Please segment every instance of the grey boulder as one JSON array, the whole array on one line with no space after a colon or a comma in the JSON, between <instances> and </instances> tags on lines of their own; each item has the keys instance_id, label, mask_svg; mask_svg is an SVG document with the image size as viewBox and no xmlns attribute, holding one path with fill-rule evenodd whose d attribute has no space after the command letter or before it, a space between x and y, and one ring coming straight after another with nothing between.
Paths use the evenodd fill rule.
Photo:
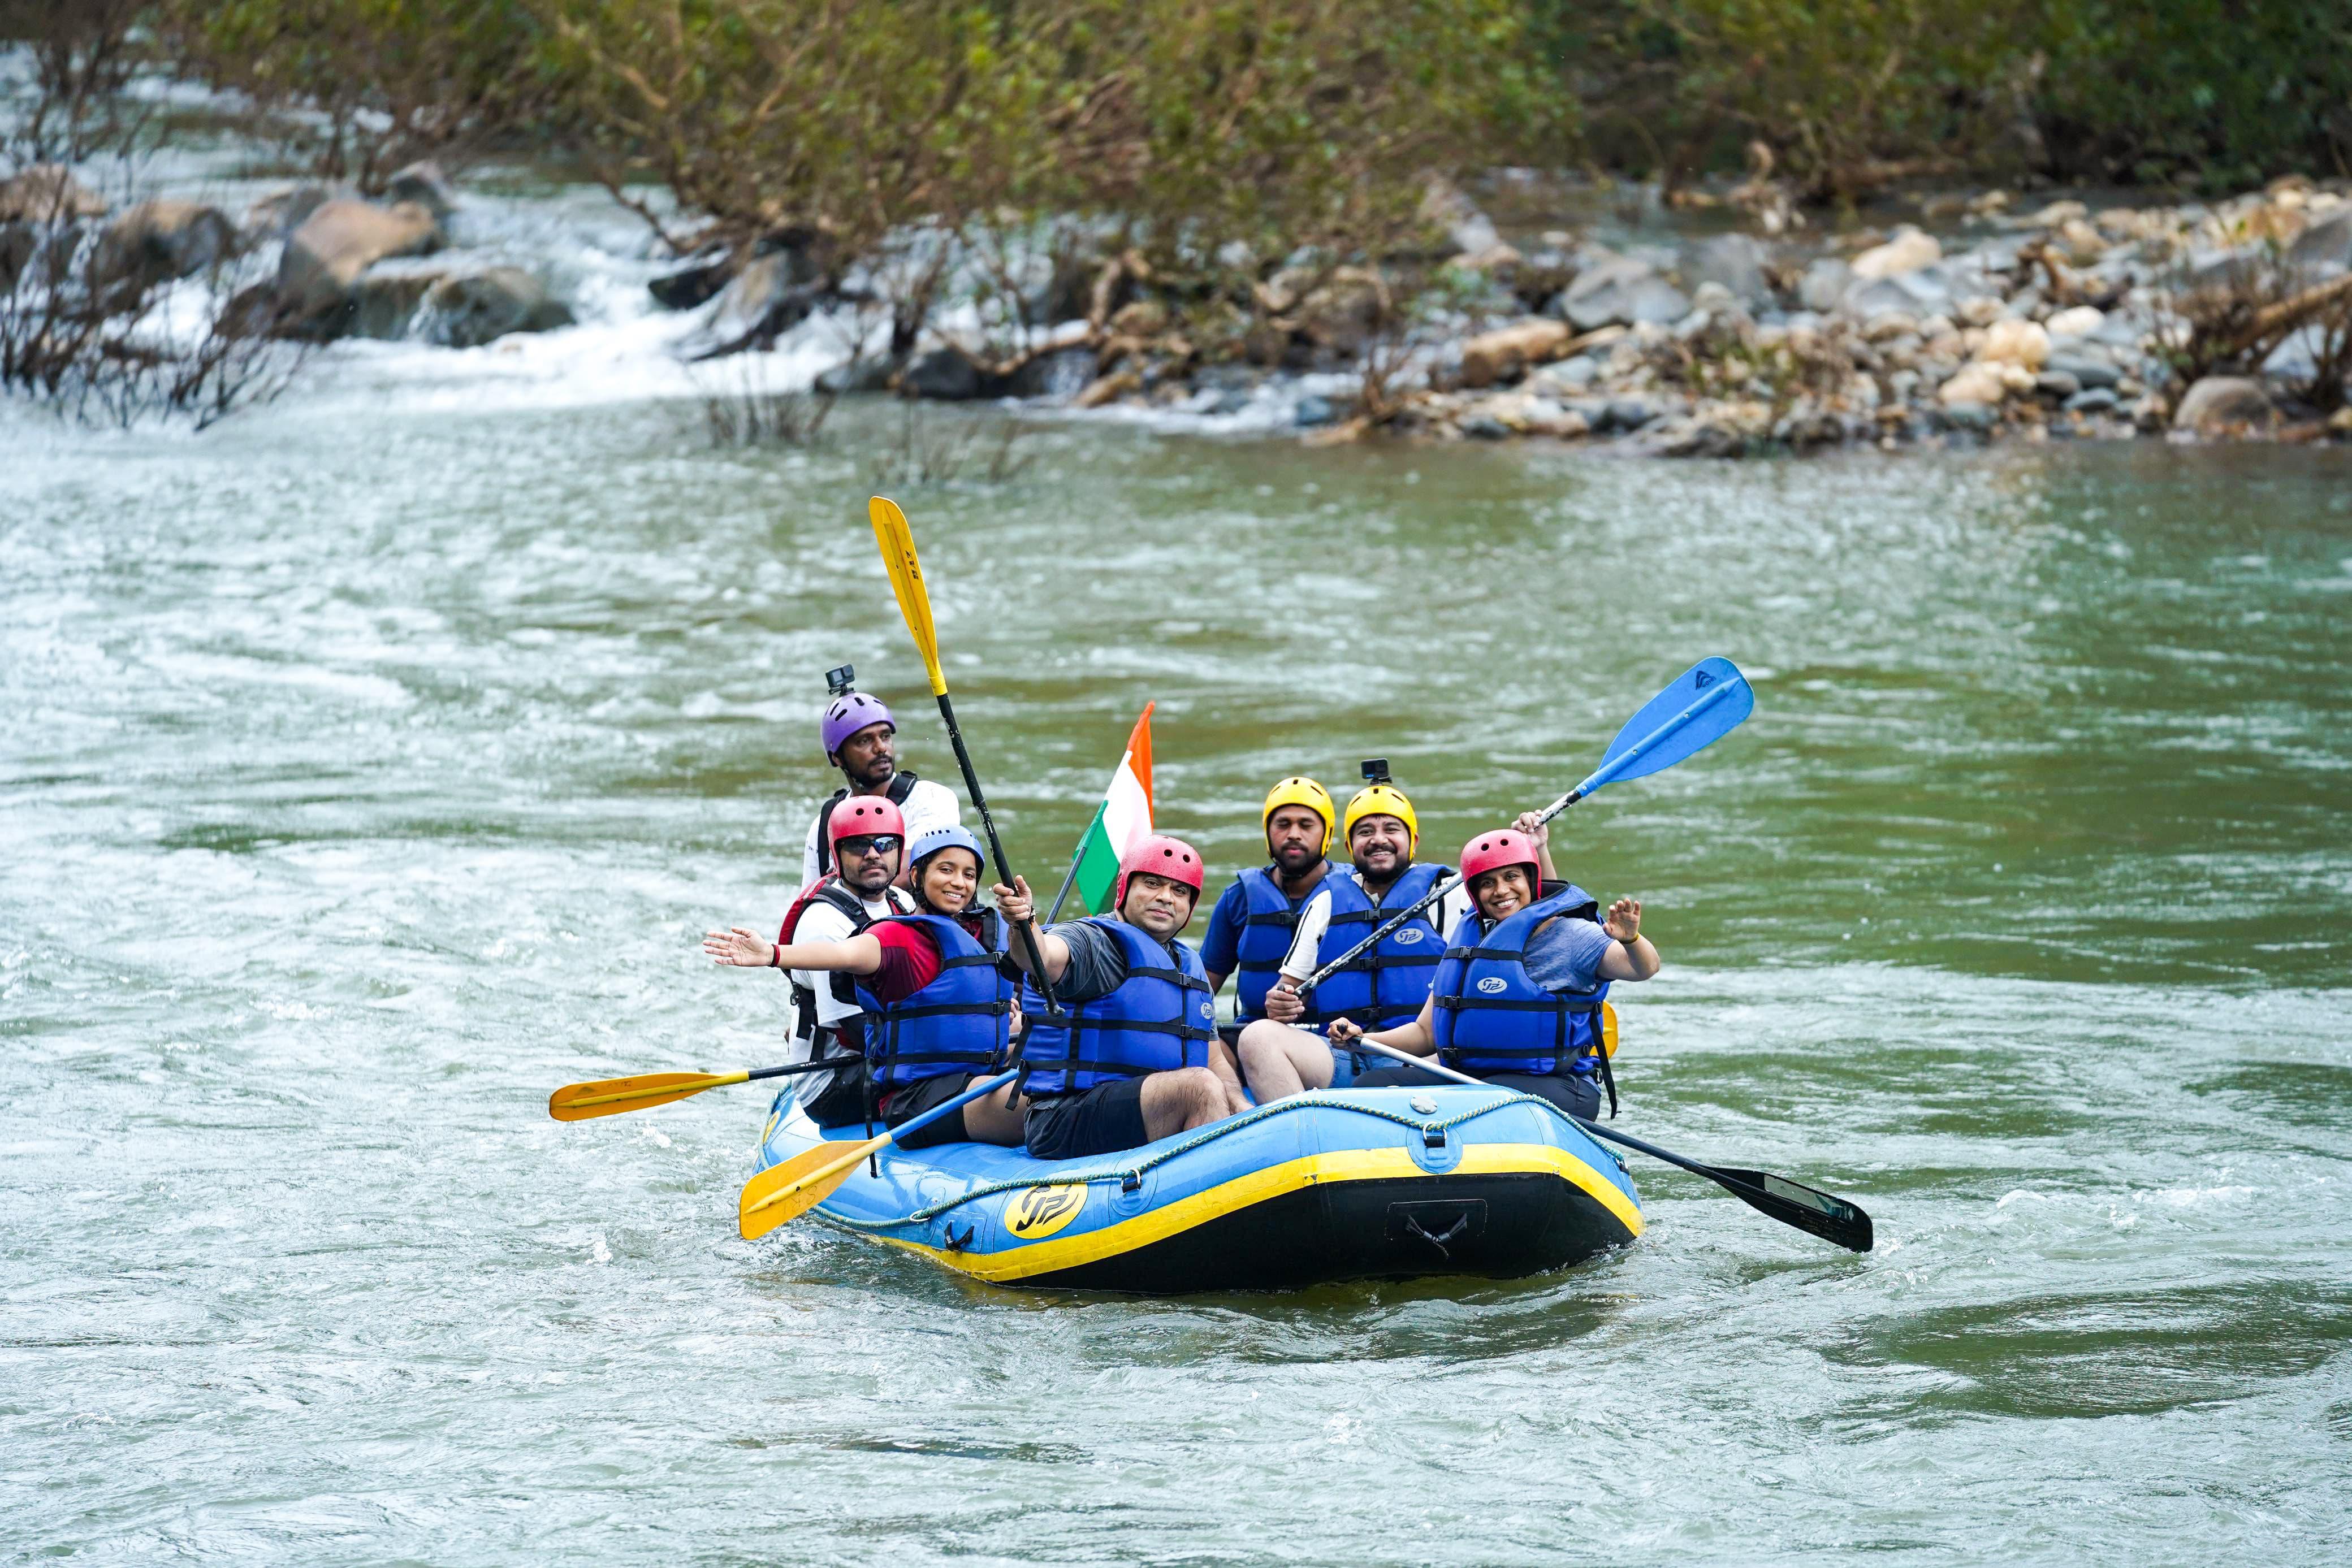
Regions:
<instances>
[{"instance_id":1,"label":"grey boulder","mask_svg":"<svg viewBox=\"0 0 2352 1568\"><path fill-rule=\"evenodd\" d=\"M1768 307L1774 301L1766 268L1769 255L1761 243L1745 234L1727 233L1711 237L1697 247L1685 272L1694 287L1710 282L1719 284L1735 298L1751 307Z\"/></svg>"},{"instance_id":2,"label":"grey boulder","mask_svg":"<svg viewBox=\"0 0 2352 1568\"><path fill-rule=\"evenodd\" d=\"M1668 324L1684 319L1691 311L1690 298L1659 275L1649 264L1629 257L1613 257L1580 272L1563 292L1554 308L1580 331L1591 331L1608 325Z\"/></svg>"},{"instance_id":3,"label":"grey boulder","mask_svg":"<svg viewBox=\"0 0 2352 1568\"><path fill-rule=\"evenodd\" d=\"M416 333L425 340L448 348L480 347L510 333L544 331L572 324L574 318L568 306L551 297L542 281L520 268L502 267L436 281L425 292L418 312Z\"/></svg>"},{"instance_id":4,"label":"grey boulder","mask_svg":"<svg viewBox=\"0 0 2352 1568\"><path fill-rule=\"evenodd\" d=\"M2210 435L2242 427L2266 427L2275 421L2276 410L2259 382L2242 377L2213 376L2205 378L2190 387L2174 412L2171 424L2175 430Z\"/></svg>"}]
</instances>

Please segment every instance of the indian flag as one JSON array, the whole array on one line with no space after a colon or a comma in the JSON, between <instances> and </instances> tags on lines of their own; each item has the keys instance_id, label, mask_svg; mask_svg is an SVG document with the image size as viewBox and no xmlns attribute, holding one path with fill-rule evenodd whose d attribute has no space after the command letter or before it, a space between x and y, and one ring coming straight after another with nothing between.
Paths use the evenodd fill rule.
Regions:
<instances>
[{"instance_id":1,"label":"indian flag","mask_svg":"<svg viewBox=\"0 0 2352 1568\"><path fill-rule=\"evenodd\" d=\"M1131 733L1125 754L1116 770L1103 801L1082 841L1075 866L1076 891L1090 913L1101 913L1108 907L1121 856L1129 846L1152 832L1150 717L1154 704L1148 703Z\"/></svg>"}]
</instances>

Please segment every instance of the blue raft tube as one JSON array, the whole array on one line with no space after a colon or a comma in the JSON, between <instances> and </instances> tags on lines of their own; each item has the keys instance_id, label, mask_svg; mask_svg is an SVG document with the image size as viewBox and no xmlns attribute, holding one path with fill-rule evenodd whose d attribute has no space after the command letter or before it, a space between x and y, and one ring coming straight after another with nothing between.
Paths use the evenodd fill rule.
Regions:
<instances>
[{"instance_id":1,"label":"blue raft tube","mask_svg":"<svg viewBox=\"0 0 2352 1568\"><path fill-rule=\"evenodd\" d=\"M1512 1279L1559 1268L1632 1242L1644 1228L1641 1207L1622 1162L1546 1101L1498 1088L1433 1087L1309 1092L1116 1155L1057 1162L1034 1159L1021 1149L963 1142L879 1155L810 1212L835 1228L922 1255L956 1272L1003 1286L1160 1293L1295 1288L1339 1281L1450 1275ZM828 1140L862 1141L865 1128L818 1129L788 1088L776 1099L762 1136L758 1168L767 1169Z\"/></svg>"}]
</instances>

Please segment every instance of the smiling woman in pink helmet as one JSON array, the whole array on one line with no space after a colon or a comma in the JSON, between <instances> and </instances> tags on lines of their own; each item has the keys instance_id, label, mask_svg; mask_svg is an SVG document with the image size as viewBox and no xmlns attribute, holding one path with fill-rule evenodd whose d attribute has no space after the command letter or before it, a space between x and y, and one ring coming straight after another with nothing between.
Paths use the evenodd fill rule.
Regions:
<instances>
[{"instance_id":1,"label":"smiling woman in pink helmet","mask_svg":"<svg viewBox=\"0 0 2352 1568\"><path fill-rule=\"evenodd\" d=\"M1368 1033L1348 1019L1334 1020L1328 1037L1335 1047L1360 1038L1420 1056L1434 1055L1447 1066L1544 1099L1579 1116L1597 1115L1607 1069L1601 1011L1610 983L1646 981L1662 967L1657 949L1640 933L1641 904L1633 898L1618 899L1602 917L1596 901L1576 885L1544 880L1548 834L1517 826L1477 835L1465 846L1459 866L1472 905L1452 923L1430 996L1416 1019L1395 1028ZM1399 1066L1359 1076L1356 1088L1444 1082L1413 1067Z\"/></svg>"},{"instance_id":2,"label":"smiling woman in pink helmet","mask_svg":"<svg viewBox=\"0 0 2352 1568\"><path fill-rule=\"evenodd\" d=\"M1197 952L1176 935L1192 920L1205 873L1198 852L1181 840L1154 834L1139 840L1122 855L1110 911L1039 933L1039 954L1065 1015L1050 1019L1034 985L1022 996L1031 1030L1024 1057L1030 1103L1024 1134L1030 1155L1042 1159L1074 1158L1126 1149L1208 1124L1246 1108L1248 1103L1215 1046L1213 993ZM1030 919L1033 904L1025 880L992 890L1002 914L1015 924ZM1027 967L1016 944L1013 961Z\"/></svg>"}]
</instances>

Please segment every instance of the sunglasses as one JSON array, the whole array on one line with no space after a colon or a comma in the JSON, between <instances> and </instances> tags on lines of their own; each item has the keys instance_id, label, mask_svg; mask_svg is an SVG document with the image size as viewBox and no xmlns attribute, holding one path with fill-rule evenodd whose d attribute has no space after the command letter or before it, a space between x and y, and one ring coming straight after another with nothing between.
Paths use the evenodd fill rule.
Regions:
<instances>
[{"instance_id":1,"label":"sunglasses","mask_svg":"<svg viewBox=\"0 0 2352 1568\"><path fill-rule=\"evenodd\" d=\"M836 851L852 856L860 857L875 854L885 854L897 851L903 841L899 834L884 834L846 836L836 841Z\"/></svg>"}]
</instances>

